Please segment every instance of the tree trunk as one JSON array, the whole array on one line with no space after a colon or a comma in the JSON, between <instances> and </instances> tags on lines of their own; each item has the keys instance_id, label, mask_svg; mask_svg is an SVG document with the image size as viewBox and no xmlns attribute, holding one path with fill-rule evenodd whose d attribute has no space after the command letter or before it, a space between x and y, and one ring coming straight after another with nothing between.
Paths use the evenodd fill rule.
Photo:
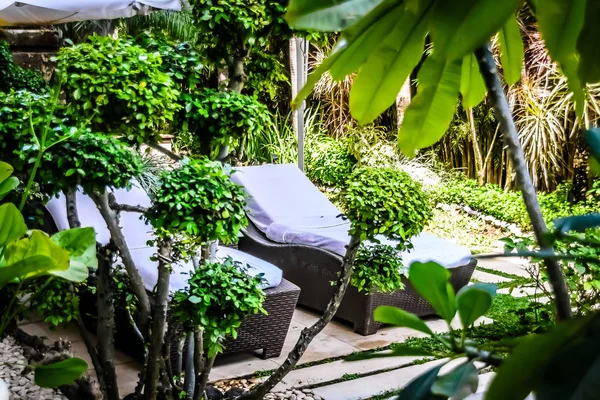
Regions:
<instances>
[{"instance_id":1,"label":"tree trunk","mask_svg":"<svg viewBox=\"0 0 600 400\"><path fill-rule=\"evenodd\" d=\"M206 360L206 362L201 371L197 371L198 377L197 375L196 382L197 380L194 396L194 400L201 400L204 398L204 394L212 368L216 359L216 354L210 358Z\"/></svg>"},{"instance_id":2,"label":"tree trunk","mask_svg":"<svg viewBox=\"0 0 600 400\"><path fill-rule=\"evenodd\" d=\"M228 89L234 92L241 93L244 87L245 80L244 67L245 57L237 57L233 59L233 60L229 70L229 78Z\"/></svg>"},{"instance_id":3,"label":"tree trunk","mask_svg":"<svg viewBox=\"0 0 600 400\"><path fill-rule=\"evenodd\" d=\"M581 129L577 136L577 145L575 150L575 154L573 162L573 174L572 187L570 195L571 202L576 202L585 201L589 187L589 177L588 173L589 155L585 141L583 129Z\"/></svg>"},{"instance_id":4,"label":"tree trunk","mask_svg":"<svg viewBox=\"0 0 600 400\"><path fill-rule=\"evenodd\" d=\"M247 399L256 400L263 399L266 394L271 390L291 371L298 362L311 342L325 327L331 320L337 311L342 300L351 278L355 257L361 242L359 234L355 234L351 238L345 255L336 290L324 313L315 324L308 328L303 329L299 338L295 346L291 351L283 364L264 382L251 391L241 396L240 399Z\"/></svg>"},{"instance_id":5,"label":"tree trunk","mask_svg":"<svg viewBox=\"0 0 600 400\"><path fill-rule=\"evenodd\" d=\"M404 83L399 93L396 98L396 118L398 130L401 125L405 114L405 112L411 101L411 82L409 76Z\"/></svg>"},{"instance_id":6,"label":"tree trunk","mask_svg":"<svg viewBox=\"0 0 600 400\"><path fill-rule=\"evenodd\" d=\"M97 347L97 351L102 367L101 372L103 376L104 385L103 390L106 400L118 400L120 399L115 368L114 332L115 327L114 322L114 312L113 293L111 269L112 259L111 252L108 247L103 247L98 258L97 301L98 306Z\"/></svg>"},{"instance_id":7,"label":"tree trunk","mask_svg":"<svg viewBox=\"0 0 600 400\"><path fill-rule=\"evenodd\" d=\"M145 400L154 400L157 396L158 383L161 371L160 362L166 327L167 309L171 271L170 262L172 244L170 239L159 239L158 270L158 277L156 293L156 298L152 320L152 333L150 342L146 372L146 380L144 394Z\"/></svg>"},{"instance_id":8,"label":"tree trunk","mask_svg":"<svg viewBox=\"0 0 600 400\"><path fill-rule=\"evenodd\" d=\"M145 339L148 340L149 336L150 310L150 302L141 276L134 262L121 229L118 223L118 216L116 212L110 208L108 194L105 192L101 194L96 193L91 195L106 224L111 236L111 238L118 250L126 270L131 283L131 287L139 302L139 311L138 326Z\"/></svg>"},{"instance_id":9,"label":"tree trunk","mask_svg":"<svg viewBox=\"0 0 600 400\"><path fill-rule=\"evenodd\" d=\"M80 223L77 207L76 195L76 191L70 190L65 192L64 192L66 200L66 205L67 217L69 225L71 229L81 227L81 221Z\"/></svg>"},{"instance_id":10,"label":"tree trunk","mask_svg":"<svg viewBox=\"0 0 600 400\"><path fill-rule=\"evenodd\" d=\"M485 176L485 168L482 154L480 146L474 118L473 109L469 108L470 109L466 109L467 121L468 121L471 135L471 139L473 143L473 148L475 160L475 171L479 185L483 185Z\"/></svg>"},{"instance_id":11,"label":"tree trunk","mask_svg":"<svg viewBox=\"0 0 600 400\"><path fill-rule=\"evenodd\" d=\"M538 245L540 249L552 252L554 251L552 245L547 243L548 229L542 216L535 188L531 179L519 137L503 87L499 77L497 67L488 42L484 47L477 49L475 53L488 90L488 94L494 107L494 111L502 132L509 156L512 161L519 188L522 194ZM570 318L572 314L569 296L562 272L557 261L551 258L545 258L544 263L555 295L558 319L562 320Z\"/></svg>"}]
</instances>

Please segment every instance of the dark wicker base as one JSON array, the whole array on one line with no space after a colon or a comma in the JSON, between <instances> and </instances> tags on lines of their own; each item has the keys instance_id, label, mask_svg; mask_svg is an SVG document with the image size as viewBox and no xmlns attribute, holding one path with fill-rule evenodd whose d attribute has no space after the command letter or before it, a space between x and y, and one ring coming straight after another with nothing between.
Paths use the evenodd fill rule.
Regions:
<instances>
[{"instance_id":1,"label":"dark wicker base","mask_svg":"<svg viewBox=\"0 0 600 400\"><path fill-rule=\"evenodd\" d=\"M337 280L337 275L341 268L343 258L334 253L314 247L276 243L270 240L251 223L239 243L239 249L271 263L282 269L285 278L298 285L301 289L299 304L320 311L324 311L335 290L329 282ZM431 305L419 296L405 278L406 289L390 293L360 294L355 287L349 287L335 316L352 323L356 332L366 336L375 334L380 326L373 318L373 312L378 306L385 305L395 306L420 316L434 315L435 313ZM478 262L473 258L469 264L451 269L451 283L456 291L467 285Z\"/></svg>"},{"instance_id":2,"label":"dark wicker base","mask_svg":"<svg viewBox=\"0 0 600 400\"><path fill-rule=\"evenodd\" d=\"M224 354L261 351L261 358L267 358L278 357L281 353L299 296L300 290L297 286L284 279L278 287L265 290L266 298L263 306L269 315L260 313L249 317L245 319L238 330L238 337L234 339L229 339L224 343L225 349ZM124 312L116 310L116 324L115 343L117 348L137 359L143 359L144 346L139 340ZM96 309L95 296L88 295L81 298L80 309L86 328L92 332L96 331Z\"/></svg>"}]
</instances>

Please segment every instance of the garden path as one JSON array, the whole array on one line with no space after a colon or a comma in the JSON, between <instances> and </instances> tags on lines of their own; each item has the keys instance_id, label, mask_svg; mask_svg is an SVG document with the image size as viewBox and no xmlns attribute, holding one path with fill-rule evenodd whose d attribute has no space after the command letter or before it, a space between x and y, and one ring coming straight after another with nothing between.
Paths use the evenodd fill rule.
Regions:
<instances>
[{"instance_id":1,"label":"garden path","mask_svg":"<svg viewBox=\"0 0 600 400\"><path fill-rule=\"evenodd\" d=\"M301 359L300 364L306 366L292 372L276 387L276 391L283 392L293 389L311 389L315 396L327 400L383 398L380 394L397 388L401 384L406 383L421 371L430 366L431 362L423 364L423 359L416 363L414 357L405 357L362 361L350 363L343 361L344 357L354 352L375 349L413 337L420 336L418 332L406 328L382 327L377 334L365 337L353 332L351 327L334 320L319 334ZM211 375L211 380L215 381L238 378L248 378L258 373L264 375L281 364L299 336L302 329L316 321L318 315L311 311L299 308L295 312L282 353L280 357L263 360L251 354L241 354L223 357L218 360ZM42 321L34 320L20 325L26 332L47 338L52 341L61 338L72 341L73 353L91 363L83 342L76 326L72 325L50 331ZM474 279L479 281L483 277L495 282L506 281L492 272L522 276L526 274L522 262L517 259L505 259L500 262L496 260L483 260L478 263L485 271L478 271ZM121 393L125 394L133 392L140 366L138 362L121 352L117 352L117 373ZM447 329L444 322L433 317L425 322L435 331L442 332ZM490 319L482 318L479 323L490 323ZM515 290L514 295L524 295ZM312 400L308 394L306 400Z\"/></svg>"}]
</instances>

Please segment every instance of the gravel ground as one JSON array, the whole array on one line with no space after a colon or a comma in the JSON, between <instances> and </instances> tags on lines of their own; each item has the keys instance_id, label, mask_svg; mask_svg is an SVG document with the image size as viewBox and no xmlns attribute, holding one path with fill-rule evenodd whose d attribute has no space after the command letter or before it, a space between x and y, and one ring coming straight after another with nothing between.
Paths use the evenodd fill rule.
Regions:
<instances>
[{"instance_id":1,"label":"gravel ground","mask_svg":"<svg viewBox=\"0 0 600 400\"><path fill-rule=\"evenodd\" d=\"M322 400L321 396L317 396L309 389L304 389L300 390L292 390L284 392L270 393L265 396L264 400Z\"/></svg>"},{"instance_id":2,"label":"gravel ground","mask_svg":"<svg viewBox=\"0 0 600 400\"><path fill-rule=\"evenodd\" d=\"M3 397L2 383L0 386L0 400L29 400L33 399L38 400L67 400L64 396L58 392L51 389L39 387L33 383L33 373L29 373L23 376L20 374L23 370L23 365L27 363L26 359L23 355L22 349L15 343L14 339L7 337L0 344L0 382L5 382L9 390L9 395L8 399Z\"/></svg>"}]
</instances>

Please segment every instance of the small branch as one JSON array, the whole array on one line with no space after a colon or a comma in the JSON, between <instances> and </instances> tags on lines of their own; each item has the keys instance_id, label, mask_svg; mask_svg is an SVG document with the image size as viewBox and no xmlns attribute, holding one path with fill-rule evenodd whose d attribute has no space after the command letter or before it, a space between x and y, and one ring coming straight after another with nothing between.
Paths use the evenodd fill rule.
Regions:
<instances>
[{"instance_id":1,"label":"small branch","mask_svg":"<svg viewBox=\"0 0 600 400\"><path fill-rule=\"evenodd\" d=\"M145 143L146 145L155 150L165 155L170 158L174 161L178 162L184 159L180 156L168 149L158 144L154 143Z\"/></svg>"},{"instance_id":2,"label":"small branch","mask_svg":"<svg viewBox=\"0 0 600 400\"><path fill-rule=\"evenodd\" d=\"M195 385L195 364L194 366L195 358L195 339L194 334L188 334L186 339L187 343L187 349L185 361L185 371L184 386L184 390L186 394L186 399L191 400Z\"/></svg>"},{"instance_id":3,"label":"small branch","mask_svg":"<svg viewBox=\"0 0 600 400\"><path fill-rule=\"evenodd\" d=\"M264 382L248 393L243 394L239 399L247 399L256 400L263 399L266 394L276 386L294 367L299 361L311 342L325 327L331 320L337 311L340 305L350 281L352 273L355 257L361 242L359 234L353 234L347 248L337 286L333 296L323 314L315 324L308 328L303 329L299 339L283 364Z\"/></svg>"},{"instance_id":4,"label":"small branch","mask_svg":"<svg viewBox=\"0 0 600 400\"><path fill-rule=\"evenodd\" d=\"M138 206L124 204L112 203L111 205L110 203L110 208L115 211L120 212L124 211L125 212L134 212L144 214L148 211L148 208L144 207L138 205Z\"/></svg>"},{"instance_id":5,"label":"small branch","mask_svg":"<svg viewBox=\"0 0 600 400\"><path fill-rule=\"evenodd\" d=\"M196 374L203 374L206 366L204 357L203 352L203 331L199 330L193 334L194 336L194 367ZM206 388L205 384L203 388L201 381L202 381L201 377L196 379L196 384L194 390L193 400L202 399Z\"/></svg>"},{"instance_id":6,"label":"small branch","mask_svg":"<svg viewBox=\"0 0 600 400\"><path fill-rule=\"evenodd\" d=\"M97 351L93 343L92 339L83 322L80 315L78 315L77 320L78 327L82 338L92 361L97 376L98 382L104 393L106 385L104 378L104 373L102 365ZM70 290L73 291L72 285Z\"/></svg>"},{"instance_id":7,"label":"small branch","mask_svg":"<svg viewBox=\"0 0 600 400\"><path fill-rule=\"evenodd\" d=\"M65 192L64 192L66 200L67 217L69 225L71 229L81 227L81 223L79 217L77 207L76 191L70 190Z\"/></svg>"},{"instance_id":8,"label":"small branch","mask_svg":"<svg viewBox=\"0 0 600 400\"><path fill-rule=\"evenodd\" d=\"M200 376L196 378L197 384L194 393L194 400L200 400L204 399L205 390L208 383L209 377L215 361L216 359L216 354L208 359L205 364L203 369L200 374Z\"/></svg>"},{"instance_id":9,"label":"small branch","mask_svg":"<svg viewBox=\"0 0 600 400\"><path fill-rule=\"evenodd\" d=\"M156 298L152 320L152 333L149 347L144 398L148 400L154 400L157 395L158 382L160 377L160 369L161 351L165 336L167 312L167 306L169 290L171 270L168 260L170 259L172 248L172 244L170 239L159 239L158 275L156 294Z\"/></svg>"},{"instance_id":10,"label":"small branch","mask_svg":"<svg viewBox=\"0 0 600 400\"><path fill-rule=\"evenodd\" d=\"M465 351L466 356L470 359L475 359L482 362L492 366L497 367L501 366L504 360L500 356L494 355L487 351L479 350L475 348L467 347Z\"/></svg>"},{"instance_id":11,"label":"small branch","mask_svg":"<svg viewBox=\"0 0 600 400\"><path fill-rule=\"evenodd\" d=\"M94 201L108 228L112 239L118 250L130 280L132 289L139 301L139 313L138 326L145 339L149 338L150 304L147 292L140 274L134 262L128 247L124 236L118 223L116 212L110 208L108 194L105 192L100 194L95 193L90 196Z\"/></svg>"},{"instance_id":12,"label":"small branch","mask_svg":"<svg viewBox=\"0 0 600 400\"><path fill-rule=\"evenodd\" d=\"M532 182L519 137L505 93L503 88L489 43L487 43L484 47L477 49L475 53L489 93L488 95L494 107L495 114L500 124L500 128L516 175L518 185L521 191L526 208L540 249L553 252L553 247L547 243L547 237L548 229L542 215L534 186ZM569 296L562 272L557 261L550 258L545 258L544 263L555 294L557 311L557 317L562 320L570 318L572 314Z\"/></svg>"}]
</instances>

